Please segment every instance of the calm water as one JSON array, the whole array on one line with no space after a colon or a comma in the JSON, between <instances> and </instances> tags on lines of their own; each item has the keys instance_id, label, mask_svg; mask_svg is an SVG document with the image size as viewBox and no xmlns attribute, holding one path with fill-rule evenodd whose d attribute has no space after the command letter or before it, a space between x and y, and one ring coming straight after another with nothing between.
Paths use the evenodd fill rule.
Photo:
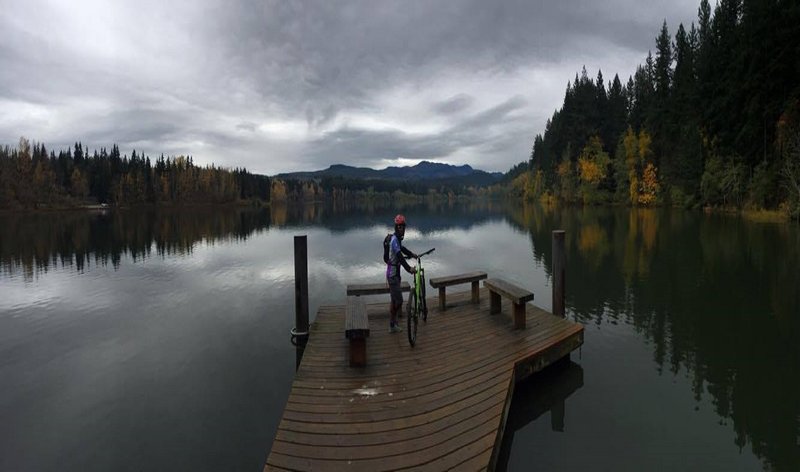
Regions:
<instances>
[{"instance_id":1,"label":"calm water","mask_svg":"<svg viewBox=\"0 0 800 472\"><path fill-rule=\"evenodd\" d=\"M343 303L345 283L382 280L381 243L396 209L363 208L347 210L311 206L294 209L84 213L0 215L0 471L104 470L262 470L288 393L297 358L287 336L293 324L293 235L308 234L311 313L322 304ZM567 305L569 317L586 325L585 345L571 359L516 388L500 461L509 470L526 470L534 463L541 470L800 470L800 229L789 224L757 224L733 217L681 212L580 209L553 210L482 205L404 208L409 221L406 244L416 250L437 247L425 265L430 276L480 269L534 289L537 304L550 310L550 230L567 230Z\"/></svg>"}]
</instances>

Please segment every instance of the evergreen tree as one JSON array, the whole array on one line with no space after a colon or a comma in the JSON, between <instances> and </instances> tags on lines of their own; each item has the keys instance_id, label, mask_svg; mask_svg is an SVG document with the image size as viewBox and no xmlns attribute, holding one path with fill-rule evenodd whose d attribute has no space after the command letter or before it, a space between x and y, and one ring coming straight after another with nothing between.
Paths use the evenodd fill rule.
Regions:
<instances>
[{"instance_id":1,"label":"evergreen tree","mask_svg":"<svg viewBox=\"0 0 800 472\"><path fill-rule=\"evenodd\" d=\"M605 134L608 128L608 124L609 102L602 71L598 70L597 76L595 82L595 93L594 116L596 127L596 131L595 136L599 136L603 142L610 142L611 138Z\"/></svg>"},{"instance_id":2,"label":"evergreen tree","mask_svg":"<svg viewBox=\"0 0 800 472\"><path fill-rule=\"evenodd\" d=\"M616 151L617 143L625 129L628 115L626 89L624 89L620 81L619 77L615 74L614 78L610 85L608 92L608 100L607 104L605 125L601 137L609 154L614 155Z\"/></svg>"},{"instance_id":3,"label":"evergreen tree","mask_svg":"<svg viewBox=\"0 0 800 472\"><path fill-rule=\"evenodd\" d=\"M670 155L672 151L670 144L674 138L672 110L670 106L670 96L673 77L672 63L673 59L671 45L671 40L665 20L656 41L656 56L654 64L654 92L653 103L649 110L648 128L655 137L653 145L655 156L655 166L665 169L667 175L672 176L674 167Z\"/></svg>"}]
</instances>

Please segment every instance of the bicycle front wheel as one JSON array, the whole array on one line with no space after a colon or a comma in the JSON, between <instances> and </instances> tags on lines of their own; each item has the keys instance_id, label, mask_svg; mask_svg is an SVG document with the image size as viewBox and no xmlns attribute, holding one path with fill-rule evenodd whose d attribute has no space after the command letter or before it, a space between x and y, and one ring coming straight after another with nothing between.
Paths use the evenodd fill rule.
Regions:
<instances>
[{"instance_id":1,"label":"bicycle front wheel","mask_svg":"<svg viewBox=\"0 0 800 472\"><path fill-rule=\"evenodd\" d=\"M425 280L424 275L421 279L422 284L420 290L421 300L419 301L420 309L423 321L427 321L428 312L426 292L425 284Z\"/></svg>"},{"instance_id":2,"label":"bicycle front wheel","mask_svg":"<svg viewBox=\"0 0 800 472\"><path fill-rule=\"evenodd\" d=\"M411 346L415 346L417 331L417 323L419 310L418 301L416 296L416 292L412 290L409 296L409 301L407 311L407 325L408 339Z\"/></svg>"}]
</instances>

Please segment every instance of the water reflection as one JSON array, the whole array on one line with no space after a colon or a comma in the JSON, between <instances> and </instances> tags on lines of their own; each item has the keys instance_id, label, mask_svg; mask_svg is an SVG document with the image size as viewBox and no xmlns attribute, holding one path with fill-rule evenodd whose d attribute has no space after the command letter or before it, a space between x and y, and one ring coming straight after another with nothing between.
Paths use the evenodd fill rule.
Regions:
<instances>
[{"instance_id":1,"label":"water reflection","mask_svg":"<svg viewBox=\"0 0 800 472\"><path fill-rule=\"evenodd\" d=\"M83 211L22 214L11 213L0 216L0 261L4 274L11 275L21 272L27 280L41 272L45 272L52 266L73 267L81 273L87 264L112 265L117 269L123 256L128 255L135 261L156 255L189 254L199 241L213 242L223 240L246 240L252 233L270 227L270 214L268 210L257 211L238 209L215 210L191 208L179 210L152 210L101 212L87 212Z\"/></svg>"},{"instance_id":2,"label":"water reflection","mask_svg":"<svg viewBox=\"0 0 800 472\"><path fill-rule=\"evenodd\" d=\"M269 208L199 208L127 210L98 212L86 211L0 214L0 265L5 275L21 274L28 280L54 266L71 267L81 273L88 264L119 266L122 257L129 254L134 262L154 256L191 254L195 245L200 242L245 241L252 235L270 228L322 227L336 233L372 226L384 226L388 229L396 211L411 211L414 230L425 233L455 228L466 229L492 218L502 219L504 205L488 202L452 203L432 202L394 207L381 206L373 204L338 206L319 204L296 205L276 204Z\"/></svg>"},{"instance_id":3,"label":"water reflection","mask_svg":"<svg viewBox=\"0 0 800 472\"><path fill-rule=\"evenodd\" d=\"M355 203L292 205L273 203L271 221L273 225L287 228L312 225L323 227L335 233L345 232L372 226L384 226L389 229L396 212L408 213L410 229L424 233L454 229L467 229L491 219L504 220L506 206L503 202L483 201L459 202L441 202L437 201L393 206L380 205L373 203L355 204Z\"/></svg>"},{"instance_id":4,"label":"water reflection","mask_svg":"<svg viewBox=\"0 0 800 472\"><path fill-rule=\"evenodd\" d=\"M546 420L541 415L550 410L547 428L564 429L563 437L580 428L617 432L609 441L637 441L639 416L663 420L657 412L713 408L712 419L690 417L694 425L721 422L720 430L702 432L735 451L753 452L772 470L800 469L800 232L795 225L753 224L734 217L671 211L520 206L488 202L407 205L402 207L308 205L250 209L245 208L49 213L0 215L0 287L7 312L0 311L0 370L12 386L0 394L0 407L26 453L15 453L21 464L33 457L58 465L65 458L45 449L68 450L64 437L101 440L114 432L122 445L131 437L156 439L158 431L195 431L194 419L214 415L191 445L221 460L206 470L232 468L225 451L251 465L263 459L284 405L297 357L286 336L292 324L291 242L293 234L308 233L311 266L311 315L321 303L340 303L346 276L367 282L382 275L379 244L396 211L407 212L412 230L410 247L438 247L427 269L443 274L483 269L532 287L539 305L549 309L552 229L566 229L568 315L588 326L583 359L549 380L533 381L530 393L516 393L506 435L512 448L536 449L520 442L520 428ZM144 468L190 459L174 452L188 444L176 438L170 451L151 456L152 443L128 452L153 462L135 462ZM613 409L624 404L613 425L586 419L593 409ZM640 395L618 389L633 365ZM94 471L120 466L126 458L111 451ZM663 429L683 435L687 425L666 417ZM62 416L60 425L34 414L45 407ZM169 429L162 426L164 401L172 404ZM73 416L56 401L81 401ZM140 402L147 389L160 389L150 404ZM87 381L95 376L120 387L116 390ZM0 454L0 464L16 465L14 453ZM726 457L741 468L750 465L725 449ZM231 442L212 447L221 430ZM560 405L574 392L569 401L573 420ZM42 440L44 430L56 431L58 437ZM87 454L78 465L99 463ZM223 386L239 384L234 394ZM685 393L688 404L674 399Z\"/></svg>"},{"instance_id":5,"label":"water reflection","mask_svg":"<svg viewBox=\"0 0 800 472\"><path fill-rule=\"evenodd\" d=\"M581 366L565 358L516 386L508 414L502 443L497 462L497 470L504 470L508 468L511 449L514 441L514 434L521 429L537 419L545 413L550 412L550 426L553 432L561 432L565 431L566 415L566 399L584 385L584 374Z\"/></svg>"},{"instance_id":6,"label":"water reflection","mask_svg":"<svg viewBox=\"0 0 800 472\"><path fill-rule=\"evenodd\" d=\"M692 379L692 390L697 403L710 394L715 410L723 423L731 419L739 449L750 443L753 452L777 470L796 470L800 463L800 272L800 243L797 227L780 224L753 224L735 217L652 210L614 210L589 208L577 211L533 206L515 208L510 214L513 223L529 232L534 259L543 261L548 273L551 267L551 228L566 228L567 266L567 305L573 317L583 323L598 325L622 322L629 324L652 345L653 358L660 372L667 369L673 376L683 372Z\"/></svg>"}]
</instances>

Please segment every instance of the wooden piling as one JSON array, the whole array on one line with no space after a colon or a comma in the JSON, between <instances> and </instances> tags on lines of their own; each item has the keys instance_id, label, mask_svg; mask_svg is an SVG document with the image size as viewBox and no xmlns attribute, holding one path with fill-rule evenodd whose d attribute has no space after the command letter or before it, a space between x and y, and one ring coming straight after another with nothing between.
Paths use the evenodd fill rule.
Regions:
<instances>
[{"instance_id":1,"label":"wooden piling","mask_svg":"<svg viewBox=\"0 0 800 472\"><path fill-rule=\"evenodd\" d=\"M555 316L565 317L565 268L566 264L565 249L565 230L553 230L552 235L553 278L552 291L552 311Z\"/></svg>"},{"instance_id":2,"label":"wooden piling","mask_svg":"<svg viewBox=\"0 0 800 472\"><path fill-rule=\"evenodd\" d=\"M306 339L302 337L297 340L297 344L295 345L296 359L296 371L299 370L303 357L305 349L306 343Z\"/></svg>"},{"instance_id":3,"label":"wooden piling","mask_svg":"<svg viewBox=\"0 0 800 472\"><path fill-rule=\"evenodd\" d=\"M309 327L308 277L307 250L307 235L294 236L294 255L295 277L295 328L294 333L299 337L306 337Z\"/></svg>"}]
</instances>

